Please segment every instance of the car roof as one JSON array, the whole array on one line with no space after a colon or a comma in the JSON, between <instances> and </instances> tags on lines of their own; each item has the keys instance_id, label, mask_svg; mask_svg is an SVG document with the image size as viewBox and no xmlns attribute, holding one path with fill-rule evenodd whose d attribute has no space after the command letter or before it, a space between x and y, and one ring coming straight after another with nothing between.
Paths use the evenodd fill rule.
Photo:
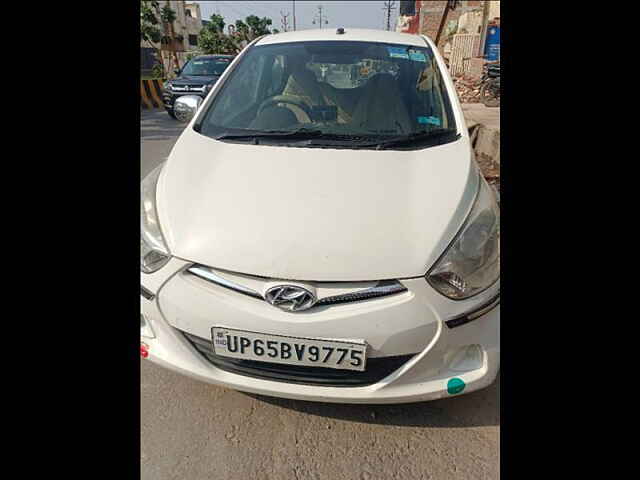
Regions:
<instances>
[{"instance_id":1,"label":"car roof","mask_svg":"<svg viewBox=\"0 0 640 480\"><path fill-rule=\"evenodd\" d=\"M407 45L423 47L428 46L425 40L419 35L380 30L368 29L360 29L344 27L344 34L337 34L337 28L332 28L301 30L267 35L258 41L255 45L262 45L295 42L318 41L353 41L376 42Z\"/></svg>"}]
</instances>

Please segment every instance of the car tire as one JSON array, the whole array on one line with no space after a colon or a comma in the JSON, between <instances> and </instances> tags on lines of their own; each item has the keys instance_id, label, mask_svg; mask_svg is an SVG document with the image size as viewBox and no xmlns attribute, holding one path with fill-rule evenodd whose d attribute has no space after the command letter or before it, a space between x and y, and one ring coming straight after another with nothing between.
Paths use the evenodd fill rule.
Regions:
<instances>
[{"instance_id":1,"label":"car tire","mask_svg":"<svg viewBox=\"0 0 640 480\"><path fill-rule=\"evenodd\" d=\"M171 117L175 120L177 120L177 119L174 113L173 109L169 110L166 110L170 117Z\"/></svg>"}]
</instances>

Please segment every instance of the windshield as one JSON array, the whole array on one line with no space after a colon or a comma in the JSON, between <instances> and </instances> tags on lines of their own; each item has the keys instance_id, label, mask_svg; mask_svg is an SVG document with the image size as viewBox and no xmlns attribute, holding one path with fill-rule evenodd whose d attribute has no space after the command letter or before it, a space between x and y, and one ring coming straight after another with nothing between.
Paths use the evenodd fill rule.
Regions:
<instances>
[{"instance_id":1,"label":"windshield","mask_svg":"<svg viewBox=\"0 0 640 480\"><path fill-rule=\"evenodd\" d=\"M231 62L231 58L224 58L197 58L193 59L186 64L182 70L181 75L198 76L220 76Z\"/></svg>"},{"instance_id":2,"label":"windshield","mask_svg":"<svg viewBox=\"0 0 640 480\"><path fill-rule=\"evenodd\" d=\"M195 127L200 133L220 140L287 143L297 146L341 145L345 148L379 147L387 140L390 146L404 139L419 143L430 136L441 138L443 133L455 134L456 128L450 103L441 73L430 48L369 42L327 41L323 42L298 42L253 47L245 54ZM300 144L306 138L308 142Z\"/></svg>"}]
</instances>

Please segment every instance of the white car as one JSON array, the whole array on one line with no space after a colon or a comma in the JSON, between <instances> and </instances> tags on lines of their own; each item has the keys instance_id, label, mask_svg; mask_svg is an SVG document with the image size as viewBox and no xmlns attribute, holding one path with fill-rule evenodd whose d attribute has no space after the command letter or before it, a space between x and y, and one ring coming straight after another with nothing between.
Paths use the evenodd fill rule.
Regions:
<instances>
[{"instance_id":1,"label":"white car","mask_svg":"<svg viewBox=\"0 0 640 480\"><path fill-rule=\"evenodd\" d=\"M167 160L144 179L141 188L141 355L157 364L206 382L246 392L311 401L379 404L424 401L467 393L491 385L499 369L500 269L499 208L492 190L479 172L454 86L438 51L428 37L377 30L323 29L266 35L250 43L233 62L204 101L189 95L176 100L176 116L189 121Z\"/></svg>"}]
</instances>

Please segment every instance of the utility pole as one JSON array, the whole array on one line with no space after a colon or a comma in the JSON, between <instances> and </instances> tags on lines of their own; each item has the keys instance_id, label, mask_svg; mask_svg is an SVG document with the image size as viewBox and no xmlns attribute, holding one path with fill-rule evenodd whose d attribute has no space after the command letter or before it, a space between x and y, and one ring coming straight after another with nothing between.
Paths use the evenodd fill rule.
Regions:
<instances>
[{"instance_id":1,"label":"utility pole","mask_svg":"<svg viewBox=\"0 0 640 480\"><path fill-rule=\"evenodd\" d=\"M387 10L387 25L386 30L389 31L390 29L390 22L391 10L395 10L395 0L390 0L392 1L385 1L384 3L383 10Z\"/></svg>"},{"instance_id":2,"label":"utility pole","mask_svg":"<svg viewBox=\"0 0 640 480\"><path fill-rule=\"evenodd\" d=\"M284 33L288 31L288 21L289 13L288 11L286 15L281 11L280 10L281 16L281 22Z\"/></svg>"},{"instance_id":3,"label":"utility pole","mask_svg":"<svg viewBox=\"0 0 640 480\"><path fill-rule=\"evenodd\" d=\"M295 6L295 0L293 0L293 30L296 31L296 23Z\"/></svg>"},{"instance_id":4,"label":"utility pole","mask_svg":"<svg viewBox=\"0 0 640 480\"><path fill-rule=\"evenodd\" d=\"M317 17L315 17L312 23L316 25L316 21L318 21L321 29L323 24L328 24L328 21L325 16L324 22L323 23L323 18L322 11L323 7L320 5L316 8L318 8L318 12L319 12Z\"/></svg>"},{"instance_id":5,"label":"utility pole","mask_svg":"<svg viewBox=\"0 0 640 480\"><path fill-rule=\"evenodd\" d=\"M439 42L441 34L447 18L449 11L454 11L459 4L459 0L448 0L446 4L442 15L441 20L435 41L436 47L438 47Z\"/></svg>"},{"instance_id":6,"label":"utility pole","mask_svg":"<svg viewBox=\"0 0 640 480\"><path fill-rule=\"evenodd\" d=\"M486 39L487 35L490 6L490 1L485 1L483 5L483 16L482 23L481 36L478 55L479 57L483 57L484 55Z\"/></svg>"}]
</instances>

